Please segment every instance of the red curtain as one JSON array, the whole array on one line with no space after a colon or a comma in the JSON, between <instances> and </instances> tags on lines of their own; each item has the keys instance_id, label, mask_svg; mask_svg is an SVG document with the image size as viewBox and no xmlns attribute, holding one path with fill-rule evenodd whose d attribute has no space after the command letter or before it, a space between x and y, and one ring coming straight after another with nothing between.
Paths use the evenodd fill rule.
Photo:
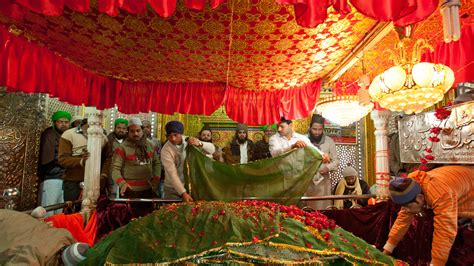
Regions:
<instances>
[{"instance_id":1,"label":"red curtain","mask_svg":"<svg viewBox=\"0 0 474 266\"><path fill-rule=\"evenodd\" d=\"M291 120L303 118L309 116L314 108L320 92L321 84L321 80L316 81L305 85L299 88L293 88L285 90L267 91L258 92L234 88L227 88L226 95L225 109L229 119L250 125L259 125L272 124L278 122L281 116Z\"/></svg>"},{"instance_id":2,"label":"red curtain","mask_svg":"<svg viewBox=\"0 0 474 266\"><path fill-rule=\"evenodd\" d=\"M333 96L350 95L357 95L360 88L360 86L356 83L358 82L351 82L345 81L347 82L341 81L336 81L332 90L332 94Z\"/></svg>"},{"instance_id":3,"label":"red curtain","mask_svg":"<svg viewBox=\"0 0 474 266\"><path fill-rule=\"evenodd\" d=\"M327 9L332 6L336 11L342 15L345 15L349 13L351 9L347 0L275 0L280 4L293 4L294 6L296 20L298 24L304 27L315 27L320 24L324 22L327 17Z\"/></svg>"},{"instance_id":4,"label":"red curtain","mask_svg":"<svg viewBox=\"0 0 474 266\"><path fill-rule=\"evenodd\" d=\"M117 106L120 111L126 113L150 112L151 111L163 114L172 114L176 112L188 114L199 114L210 115L222 105L225 97L225 84L216 82L206 83L201 83L197 82L191 83L175 83L153 82L124 82L117 98Z\"/></svg>"},{"instance_id":5,"label":"red curtain","mask_svg":"<svg viewBox=\"0 0 474 266\"><path fill-rule=\"evenodd\" d=\"M428 52L423 54L421 61L425 62L440 63L450 67L455 74L455 81L453 86L457 86L458 83L463 82L474 82L474 51L473 47L474 39L474 25L469 25L462 28L461 33L461 37L459 41L449 43L441 42L438 44L433 52Z\"/></svg>"},{"instance_id":6,"label":"red curtain","mask_svg":"<svg viewBox=\"0 0 474 266\"><path fill-rule=\"evenodd\" d=\"M166 114L173 114L174 112L210 115L222 105L225 95L225 85L221 83L194 83L124 82L89 72L53 53L46 48L9 34L5 28L0 27L0 86L6 86L9 92L46 93L70 104L77 105L85 104L89 106L95 106L100 109L110 108L117 104L119 110L125 113L136 113L153 111Z\"/></svg>"},{"instance_id":7,"label":"red curtain","mask_svg":"<svg viewBox=\"0 0 474 266\"><path fill-rule=\"evenodd\" d=\"M379 21L393 21L396 26L404 26L424 20L435 11L438 5L438 0L275 0L281 4L294 4L295 16L298 24L304 27L315 27L326 19L327 15L327 9L332 6L336 12L342 15L347 15L350 11L350 3L361 13L369 17Z\"/></svg>"},{"instance_id":8,"label":"red curtain","mask_svg":"<svg viewBox=\"0 0 474 266\"><path fill-rule=\"evenodd\" d=\"M351 4L361 13L378 21L393 21L395 26L405 26L416 23L425 19L433 13L438 8L438 0L362 0L350 0Z\"/></svg>"},{"instance_id":9,"label":"red curtain","mask_svg":"<svg viewBox=\"0 0 474 266\"><path fill-rule=\"evenodd\" d=\"M90 11L90 0L0 0L0 10L2 10L4 14L10 14L15 15L16 19L23 16L20 12L25 13L26 9L49 16L58 16L62 14L65 6L75 11L84 13ZM161 17L169 17L174 13L176 6L176 0L97 0L97 2L100 12L105 13L110 16L117 16L121 9L133 14L144 14L148 3ZM195 10L204 10L207 1L213 9L215 8L227 0L186 0L185 5L189 8Z\"/></svg>"},{"instance_id":10,"label":"red curtain","mask_svg":"<svg viewBox=\"0 0 474 266\"><path fill-rule=\"evenodd\" d=\"M0 86L6 86L9 92L46 93L63 101L75 105L85 104L89 106L95 106L99 109L111 108L116 104L122 113L156 112L166 114L181 113L210 115L225 102L226 110L231 119L251 125L261 125L277 122L281 116L291 119L297 119L309 116L318 98L321 85L319 80L301 87L284 90L258 92L234 88L226 88L225 84L220 82L198 83L131 82L112 79L85 70L52 52L46 48L11 34L4 28L0 26Z\"/></svg>"}]
</instances>

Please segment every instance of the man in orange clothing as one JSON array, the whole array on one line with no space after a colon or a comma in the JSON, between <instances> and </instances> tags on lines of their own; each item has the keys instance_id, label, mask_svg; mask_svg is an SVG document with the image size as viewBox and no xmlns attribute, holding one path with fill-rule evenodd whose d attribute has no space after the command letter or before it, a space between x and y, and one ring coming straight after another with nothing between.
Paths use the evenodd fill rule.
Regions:
<instances>
[{"instance_id":1,"label":"man in orange clothing","mask_svg":"<svg viewBox=\"0 0 474 266\"><path fill-rule=\"evenodd\" d=\"M422 213L423 208L432 208L434 213L434 229L431 254L431 265L445 265L448 259L449 254L457 233L457 226L458 218L474 218L474 166L444 166L432 170L428 172L420 171L416 171L408 175L408 178L402 178L398 177L391 181L389 186L391 199L396 204L403 205L395 222L390 231L388 240L384 247L384 253L391 254L393 250L402 239L408 230L415 215Z\"/></svg>"}]
</instances>

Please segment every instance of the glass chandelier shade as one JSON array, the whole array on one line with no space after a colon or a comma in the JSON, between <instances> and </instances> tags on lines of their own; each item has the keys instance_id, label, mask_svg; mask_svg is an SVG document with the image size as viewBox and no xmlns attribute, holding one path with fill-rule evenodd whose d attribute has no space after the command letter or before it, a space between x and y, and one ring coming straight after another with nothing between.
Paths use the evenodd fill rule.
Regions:
<instances>
[{"instance_id":1,"label":"glass chandelier shade","mask_svg":"<svg viewBox=\"0 0 474 266\"><path fill-rule=\"evenodd\" d=\"M454 72L448 67L444 65L423 62L419 64L420 51L422 47L432 48L423 40L418 40L415 46L412 61L407 60L406 54L403 50L400 52L399 63L378 75L373 80L368 91L372 100L379 103L383 108L398 112L402 111L407 114L418 113L442 100L445 94L451 87L454 82ZM403 42L398 49L404 49ZM398 60L394 60L396 64Z\"/></svg>"},{"instance_id":2,"label":"glass chandelier shade","mask_svg":"<svg viewBox=\"0 0 474 266\"><path fill-rule=\"evenodd\" d=\"M373 108L373 104L369 101L360 101L361 93L358 93L358 95L352 95L330 96L325 98L318 103L316 111L321 114L325 118L332 122L341 126L348 126L366 116ZM367 90L361 89L359 91L365 91Z\"/></svg>"}]
</instances>

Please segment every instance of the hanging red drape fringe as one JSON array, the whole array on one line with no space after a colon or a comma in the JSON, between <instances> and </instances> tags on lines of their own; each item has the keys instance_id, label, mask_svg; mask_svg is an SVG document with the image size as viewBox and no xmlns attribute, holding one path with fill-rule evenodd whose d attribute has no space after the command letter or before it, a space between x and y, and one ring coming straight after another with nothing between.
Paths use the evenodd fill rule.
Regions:
<instances>
[{"instance_id":1,"label":"hanging red drape fringe","mask_svg":"<svg viewBox=\"0 0 474 266\"><path fill-rule=\"evenodd\" d=\"M327 18L327 9L332 6L338 14L345 15L351 12L350 3L361 13L378 21L393 21L396 26L404 26L416 23L425 19L433 13L438 8L438 0L412 0L408 1L400 0L275 0L281 4L290 4L294 5L296 19L299 25L306 27L315 27Z\"/></svg>"},{"instance_id":2,"label":"hanging red drape fringe","mask_svg":"<svg viewBox=\"0 0 474 266\"><path fill-rule=\"evenodd\" d=\"M443 42L438 43L433 52L427 52L422 55L421 61L424 62L440 63L450 67L455 74L455 81L453 85L455 88L459 82L474 82L474 51L473 47L474 39L474 25L467 25L462 28L461 33L461 37L459 41L447 43Z\"/></svg>"},{"instance_id":3,"label":"hanging red drape fringe","mask_svg":"<svg viewBox=\"0 0 474 266\"><path fill-rule=\"evenodd\" d=\"M438 5L438 0L412 0L408 1L396 0L274 0L280 4L290 4L294 5L295 15L297 23L304 27L315 27L327 18L327 9L332 6L337 13L345 15L351 12L350 3L361 13L369 17L379 21L393 21L396 26L404 26L416 23L425 19L435 11ZM35 12L49 16L58 16L62 14L65 7L69 8L74 11L84 13L90 11L90 0L0 0L0 8L4 13L8 14L12 17L21 18L27 10L31 10ZM132 14L142 14L146 12L147 3L161 16L166 18L172 15L176 8L176 0L97 0L97 4L100 12L105 13L110 16L117 16L121 9ZM203 10L208 2L211 8L215 8L227 0L185 0L184 3L188 8L195 10Z\"/></svg>"},{"instance_id":4,"label":"hanging red drape fringe","mask_svg":"<svg viewBox=\"0 0 474 266\"><path fill-rule=\"evenodd\" d=\"M286 90L279 90L263 92L258 92L235 88L229 88L226 92L225 110L229 118L236 121L250 125L259 125L272 124L278 122L282 116L290 120L308 117L314 108L317 100L318 100L321 87L321 80L316 81L299 87Z\"/></svg>"},{"instance_id":5,"label":"hanging red drape fringe","mask_svg":"<svg viewBox=\"0 0 474 266\"><path fill-rule=\"evenodd\" d=\"M89 106L95 106L99 109L112 108L116 104L119 110L124 113L155 112L166 114L181 113L210 115L225 103L226 110L230 118L236 121L253 125L276 123L282 115L290 119L297 119L309 116L318 98L321 85L320 80L300 87L284 90L255 92L231 87L227 88L224 83L217 82L199 83L131 82L112 79L83 69L46 48L9 33L4 27L0 27L0 86L6 86L9 92L46 93L64 102L75 105L85 104Z\"/></svg>"},{"instance_id":6,"label":"hanging red drape fringe","mask_svg":"<svg viewBox=\"0 0 474 266\"><path fill-rule=\"evenodd\" d=\"M90 0L0 0L0 8L3 10L8 10L15 11L16 17L19 18L28 10L49 16L60 16L63 12L64 8L66 7L74 11L84 13L89 12L90 8ZM161 16L166 18L172 15L176 8L176 0L97 0L97 5L101 13L104 13L110 16L117 16L121 9L132 14L145 14L148 4ZM209 2L210 7L214 9L227 0L185 0L184 3L189 9L202 11L205 7L207 2Z\"/></svg>"}]
</instances>

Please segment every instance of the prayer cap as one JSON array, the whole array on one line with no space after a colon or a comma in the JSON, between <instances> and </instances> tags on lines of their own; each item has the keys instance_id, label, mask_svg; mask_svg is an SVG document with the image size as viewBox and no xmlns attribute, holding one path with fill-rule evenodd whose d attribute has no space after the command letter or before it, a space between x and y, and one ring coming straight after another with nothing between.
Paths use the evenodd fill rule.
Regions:
<instances>
[{"instance_id":1,"label":"prayer cap","mask_svg":"<svg viewBox=\"0 0 474 266\"><path fill-rule=\"evenodd\" d=\"M129 123L127 119L123 118L119 118L115 120L114 125L115 126L117 126L119 124L126 124L124 125L128 126L128 122Z\"/></svg>"},{"instance_id":2,"label":"prayer cap","mask_svg":"<svg viewBox=\"0 0 474 266\"><path fill-rule=\"evenodd\" d=\"M74 243L66 248L62 253L61 256L63 262L65 266L73 266L77 265L82 261L86 259L86 254L90 247L88 244L84 243Z\"/></svg>"},{"instance_id":3,"label":"prayer cap","mask_svg":"<svg viewBox=\"0 0 474 266\"><path fill-rule=\"evenodd\" d=\"M324 125L325 121L325 120L321 115L315 114L312 117L311 121L311 125L315 123Z\"/></svg>"},{"instance_id":4,"label":"prayer cap","mask_svg":"<svg viewBox=\"0 0 474 266\"><path fill-rule=\"evenodd\" d=\"M273 130L277 130L277 125L275 124L271 124L273 125L264 125L262 128L263 132L264 131L269 128L269 127L275 129Z\"/></svg>"},{"instance_id":5,"label":"prayer cap","mask_svg":"<svg viewBox=\"0 0 474 266\"><path fill-rule=\"evenodd\" d=\"M358 173L356 169L350 166L347 166L343 171L342 173L343 177L356 176L358 176Z\"/></svg>"},{"instance_id":6,"label":"prayer cap","mask_svg":"<svg viewBox=\"0 0 474 266\"><path fill-rule=\"evenodd\" d=\"M82 122L83 118L81 115L74 115L73 117L72 115L71 123L75 122L76 121L81 120Z\"/></svg>"},{"instance_id":7,"label":"prayer cap","mask_svg":"<svg viewBox=\"0 0 474 266\"><path fill-rule=\"evenodd\" d=\"M140 118L136 117L131 117L133 118L130 118L128 122L128 126L135 125L137 125L142 126L142 122L141 122Z\"/></svg>"},{"instance_id":8,"label":"prayer cap","mask_svg":"<svg viewBox=\"0 0 474 266\"><path fill-rule=\"evenodd\" d=\"M165 126L165 130L167 135L169 135L173 133L182 134L184 133L184 126L181 122L177 121L169 121Z\"/></svg>"},{"instance_id":9,"label":"prayer cap","mask_svg":"<svg viewBox=\"0 0 474 266\"><path fill-rule=\"evenodd\" d=\"M390 196L392 200L395 204L403 205L408 203L414 200L417 195L421 193L421 187L418 182L411 178L396 177L390 182L389 186Z\"/></svg>"},{"instance_id":10,"label":"prayer cap","mask_svg":"<svg viewBox=\"0 0 474 266\"><path fill-rule=\"evenodd\" d=\"M51 118L53 122L55 122L60 119L62 118L66 118L69 122L70 121L72 117L71 114L65 111L59 111L55 112L52 116L52 118Z\"/></svg>"},{"instance_id":11,"label":"prayer cap","mask_svg":"<svg viewBox=\"0 0 474 266\"><path fill-rule=\"evenodd\" d=\"M247 132L248 130L248 126L244 124L240 123L238 123L236 127L236 131L238 131L243 130Z\"/></svg>"}]
</instances>

